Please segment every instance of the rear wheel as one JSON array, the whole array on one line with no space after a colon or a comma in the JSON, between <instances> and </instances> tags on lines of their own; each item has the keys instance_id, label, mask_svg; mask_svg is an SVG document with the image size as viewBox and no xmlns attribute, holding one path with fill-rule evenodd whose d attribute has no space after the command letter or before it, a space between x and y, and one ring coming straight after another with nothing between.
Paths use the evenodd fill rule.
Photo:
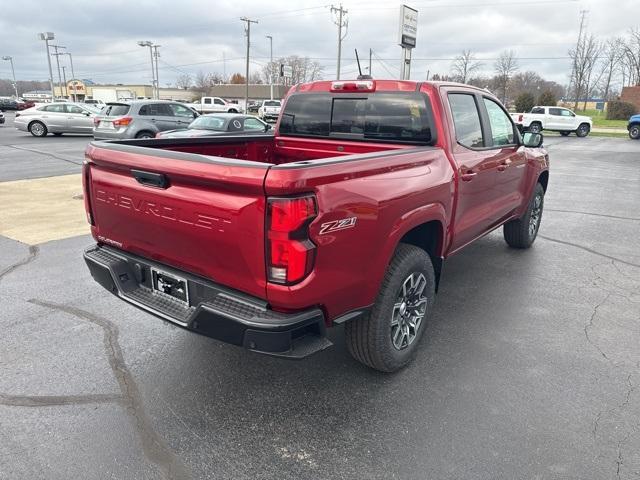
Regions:
<instances>
[{"instance_id":1,"label":"rear wheel","mask_svg":"<svg viewBox=\"0 0 640 480\"><path fill-rule=\"evenodd\" d=\"M580 125L576 131L576 135L579 137L585 137L589 134L590 130L590 126L588 124L584 123Z\"/></svg>"},{"instance_id":2,"label":"rear wheel","mask_svg":"<svg viewBox=\"0 0 640 480\"><path fill-rule=\"evenodd\" d=\"M632 125L629 129L629 137L632 139L640 139L640 124L635 124L637 125Z\"/></svg>"},{"instance_id":3,"label":"rear wheel","mask_svg":"<svg viewBox=\"0 0 640 480\"><path fill-rule=\"evenodd\" d=\"M36 137L43 137L47 135L48 131L46 126L42 122L38 121L35 121L30 124L29 125L28 129L31 134Z\"/></svg>"},{"instance_id":4,"label":"rear wheel","mask_svg":"<svg viewBox=\"0 0 640 480\"><path fill-rule=\"evenodd\" d=\"M536 134L541 132L542 130L542 125L538 122L534 122L532 123L531 123L528 129L529 132Z\"/></svg>"},{"instance_id":5,"label":"rear wheel","mask_svg":"<svg viewBox=\"0 0 640 480\"><path fill-rule=\"evenodd\" d=\"M525 249L530 247L534 242L538 232L542 216L544 201L544 189L540 183L537 183L527 209L521 218L506 223L503 227L504 238L508 245L513 248Z\"/></svg>"},{"instance_id":6,"label":"rear wheel","mask_svg":"<svg viewBox=\"0 0 640 480\"><path fill-rule=\"evenodd\" d=\"M560 131L560 134L563 136L569 136L571 132L569 131Z\"/></svg>"},{"instance_id":7,"label":"rear wheel","mask_svg":"<svg viewBox=\"0 0 640 480\"><path fill-rule=\"evenodd\" d=\"M229 109L228 112L229 113L238 113L238 111L236 109L232 108L233 109Z\"/></svg>"},{"instance_id":8,"label":"rear wheel","mask_svg":"<svg viewBox=\"0 0 640 480\"><path fill-rule=\"evenodd\" d=\"M435 275L430 256L422 249L412 245L400 244L397 249L391 262L388 267L374 306L368 316L351 321L345 325L346 342L349 351L356 360L370 367L383 372L393 372L399 370L410 362L416 352L435 298Z\"/></svg>"},{"instance_id":9,"label":"rear wheel","mask_svg":"<svg viewBox=\"0 0 640 480\"><path fill-rule=\"evenodd\" d=\"M147 139L154 138L154 134L152 132L146 131L142 131L137 134L135 138L138 139Z\"/></svg>"}]
</instances>

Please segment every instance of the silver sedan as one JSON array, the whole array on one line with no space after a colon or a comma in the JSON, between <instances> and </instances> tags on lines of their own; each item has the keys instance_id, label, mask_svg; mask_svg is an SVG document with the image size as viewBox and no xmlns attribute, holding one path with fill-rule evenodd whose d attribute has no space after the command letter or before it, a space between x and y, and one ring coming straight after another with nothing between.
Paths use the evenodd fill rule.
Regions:
<instances>
[{"instance_id":1,"label":"silver sedan","mask_svg":"<svg viewBox=\"0 0 640 480\"><path fill-rule=\"evenodd\" d=\"M34 136L39 137L43 137L50 133L58 136L64 133L85 134L92 134L94 123L94 117L99 113L99 109L83 104L64 102L53 102L55 103L44 104L16 113L14 124L17 129L22 131L29 132Z\"/></svg>"}]
</instances>

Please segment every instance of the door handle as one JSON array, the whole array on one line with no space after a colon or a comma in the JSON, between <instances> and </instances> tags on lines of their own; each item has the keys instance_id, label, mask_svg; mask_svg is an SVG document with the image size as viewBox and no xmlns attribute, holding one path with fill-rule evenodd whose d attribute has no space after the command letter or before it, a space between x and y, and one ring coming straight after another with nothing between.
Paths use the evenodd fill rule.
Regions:
<instances>
[{"instance_id":1,"label":"door handle","mask_svg":"<svg viewBox=\"0 0 640 480\"><path fill-rule=\"evenodd\" d=\"M466 173L461 175L461 177L460 177L462 181L468 182L472 180L477 176L477 172L468 172Z\"/></svg>"}]
</instances>

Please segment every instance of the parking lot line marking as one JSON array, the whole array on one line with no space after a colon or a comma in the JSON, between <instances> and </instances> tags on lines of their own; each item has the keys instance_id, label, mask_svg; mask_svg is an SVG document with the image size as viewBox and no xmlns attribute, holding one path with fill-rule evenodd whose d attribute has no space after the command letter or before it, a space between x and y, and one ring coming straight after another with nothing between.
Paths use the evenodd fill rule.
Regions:
<instances>
[{"instance_id":1,"label":"parking lot line marking","mask_svg":"<svg viewBox=\"0 0 640 480\"><path fill-rule=\"evenodd\" d=\"M82 182L80 174L68 175L35 179L4 182L0 183L0 198L2 202L2 209L0 213L0 235L16 240L29 245L35 245L54 240L58 240L90 233L84 209L84 204L82 200Z\"/></svg>"}]
</instances>

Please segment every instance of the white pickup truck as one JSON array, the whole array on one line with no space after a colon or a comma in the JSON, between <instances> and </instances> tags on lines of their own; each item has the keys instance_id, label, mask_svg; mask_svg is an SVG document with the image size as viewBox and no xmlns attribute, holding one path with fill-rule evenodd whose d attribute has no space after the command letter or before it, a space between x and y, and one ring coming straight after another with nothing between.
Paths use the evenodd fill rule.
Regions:
<instances>
[{"instance_id":1,"label":"white pickup truck","mask_svg":"<svg viewBox=\"0 0 640 480\"><path fill-rule=\"evenodd\" d=\"M231 103L219 97L203 97L197 101L192 103L186 104L189 107L202 114L209 113L219 113L223 112L232 113L242 113L242 110L238 104Z\"/></svg>"},{"instance_id":2,"label":"white pickup truck","mask_svg":"<svg viewBox=\"0 0 640 480\"><path fill-rule=\"evenodd\" d=\"M572 111L566 108L551 106L536 106L528 113L521 113L511 114L514 121L521 131L528 131L534 133L539 133L543 130L557 131L564 136L568 136L571 132L575 132L578 137L586 137L589 133L592 127L592 120L590 117L577 115Z\"/></svg>"},{"instance_id":3,"label":"white pickup truck","mask_svg":"<svg viewBox=\"0 0 640 480\"><path fill-rule=\"evenodd\" d=\"M265 100L261 106L258 110L258 115L262 120L267 121L277 121L280 114L281 108L281 100Z\"/></svg>"}]
</instances>

